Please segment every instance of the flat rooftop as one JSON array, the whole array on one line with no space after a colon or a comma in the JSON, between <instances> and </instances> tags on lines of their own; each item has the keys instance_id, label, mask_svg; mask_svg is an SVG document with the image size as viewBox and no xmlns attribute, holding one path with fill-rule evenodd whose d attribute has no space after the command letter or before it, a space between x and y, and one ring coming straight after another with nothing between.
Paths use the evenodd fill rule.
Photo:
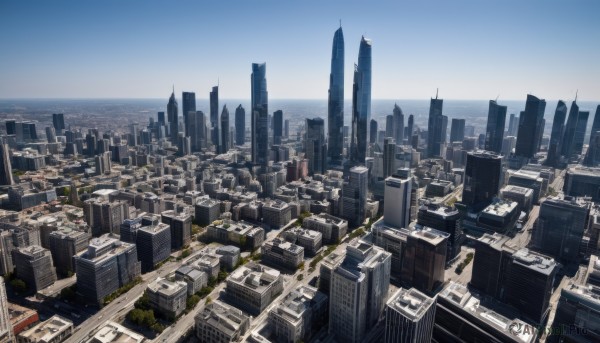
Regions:
<instances>
[{"instance_id":1,"label":"flat rooftop","mask_svg":"<svg viewBox=\"0 0 600 343\"><path fill-rule=\"evenodd\" d=\"M513 185L507 185L501 189L502 194L503 193L507 192L521 195L526 196L531 195L533 194L533 190L529 188Z\"/></svg>"},{"instance_id":2,"label":"flat rooftop","mask_svg":"<svg viewBox=\"0 0 600 343\"><path fill-rule=\"evenodd\" d=\"M171 296L179 292L182 288L186 288L187 286L186 282L178 281L172 282L168 280L159 277L154 281L147 285L147 289L154 293L158 293L162 294L166 296Z\"/></svg>"},{"instance_id":3,"label":"flat rooftop","mask_svg":"<svg viewBox=\"0 0 600 343\"><path fill-rule=\"evenodd\" d=\"M250 262L245 265L240 267L233 271L227 279L227 282L233 282L248 288L252 288L255 292L262 293L269 287L280 277L280 272L275 269L266 267L256 263Z\"/></svg>"},{"instance_id":4,"label":"flat rooftop","mask_svg":"<svg viewBox=\"0 0 600 343\"><path fill-rule=\"evenodd\" d=\"M105 325L101 327L98 331L87 343L140 343L144 342L145 338L141 335L131 330L130 330L119 324L111 321L108 321Z\"/></svg>"},{"instance_id":5,"label":"flat rooftop","mask_svg":"<svg viewBox=\"0 0 600 343\"><path fill-rule=\"evenodd\" d=\"M21 333L19 335L28 339L28 341L41 342L48 342L52 341L55 337L59 335L70 327L73 328L73 323L66 319L57 315L55 315L50 318L44 322L42 322L33 327L28 330Z\"/></svg>"},{"instance_id":6,"label":"flat rooftop","mask_svg":"<svg viewBox=\"0 0 600 343\"><path fill-rule=\"evenodd\" d=\"M424 313L428 311L431 306L435 304L435 300L414 288L407 289L403 288L399 288L397 292L387 301L387 306L400 313L405 317L413 321L417 321L422 317Z\"/></svg>"},{"instance_id":7,"label":"flat rooftop","mask_svg":"<svg viewBox=\"0 0 600 343\"><path fill-rule=\"evenodd\" d=\"M552 273L556 269L557 265L554 259L538 253L531 251L525 248L519 250L513 254L513 258L515 262L527 267L540 273L548 275Z\"/></svg>"},{"instance_id":8,"label":"flat rooftop","mask_svg":"<svg viewBox=\"0 0 600 343\"><path fill-rule=\"evenodd\" d=\"M519 203L512 201L501 201L489 205L483 210L482 210L481 214L485 214L487 215L500 217L504 217L515 211Z\"/></svg>"}]
</instances>

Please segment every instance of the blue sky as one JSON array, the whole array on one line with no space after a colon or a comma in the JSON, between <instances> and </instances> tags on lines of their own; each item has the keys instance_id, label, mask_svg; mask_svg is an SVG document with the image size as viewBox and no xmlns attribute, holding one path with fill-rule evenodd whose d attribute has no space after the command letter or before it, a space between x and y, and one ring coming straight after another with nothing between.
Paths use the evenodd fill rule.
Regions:
<instances>
[{"instance_id":1,"label":"blue sky","mask_svg":"<svg viewBox=\"0 0 600 343\"><path fill-rule=\"evenodd\" d=\"M600 100L600 1L509 0L449 1L272 1L268 0L222 1L60 1L22 1L2 0L0 6L0 98L113 98L167 98L174 83L178 96L182 90L195 91L198 98L207 98L211 87L220 81L222 98L249 98L251 62L267 62L269 98L325 99L327 95L332 38L341 18L346 45L346 99L351 96L352 69L357 57L360 38L363 34L373 40L373 99L424 99L435 95L435 89L439 87L441 97L450 99L524 99L528 92L547 99L572 99L577 89L581 100Z\"/></svg>"}]
</instances>

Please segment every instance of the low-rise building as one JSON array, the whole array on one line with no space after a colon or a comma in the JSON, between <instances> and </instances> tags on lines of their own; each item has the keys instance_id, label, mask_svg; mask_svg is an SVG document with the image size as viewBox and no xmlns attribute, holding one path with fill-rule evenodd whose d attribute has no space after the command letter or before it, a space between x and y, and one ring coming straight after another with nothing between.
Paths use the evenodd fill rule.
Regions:
<instances>
[{"instance_id":1,"label":"low-rise building","mask_svg":"<svg viewBox=\"0 0 600 343\"><path fill-rule=\"evenodd\" d=\"M56 315L45 321L40 323L26 331L20 333L17 337L17 343L58 343L62 342L72 334L74 329L72 321Z\"/></svg>"},{"instance_id":2,"label":"low-rise building","mask_svg":"<svg viewBox=\"0 0 600 343\"><path fill-rule=\"evenodd\" d=\"M177 281L173 282L159 277L148 285L146 291L149 301L151 307L169 318L176 318L185 310L187 297L187 284L182 281Z\"/></svg>"},{"instance_id":3,"label":"low-rise building","mask_svg":"<svg viewBox=\"0 0 600 343\"><path fill-rule=\"evenodd\" d=\"M265 239L265 231L261 228L244 221L236 221L224 220L222 221L218 221L208 226L206 232L207 238L211 241L215 241L224 244L233 244L245 250L253 250L261 247Z\"/></svg>"},{"instance_id":4,"label":"low-rise building","mask_svg":"<svg viewBox=\"0 0 600 343\"><path fill-rule=\"evenodd\" d=\"M278 270L266 267L252 262L240 267L230 274L226 281L225 296L235 306L254 315L260 314L283 290L283 278L281 274Z\"/></svg>"},{"instance_id":5,"label":"low-rise building","mask_svg":"<svg viewBox=\"0 0 600 343\"><path fill-rule=\"evenodd\" d=\"M291 220L291 208L287 203L280 200L273 200L264 204L262 208L263 222L273 228L280 228L288 224Z\"/></svg>"},{"instance_id":6,"label":"low-rise building","mask_svg":"<svg viewBox=\"0 0 600 343\"><path fill-rule=\"evenodd\" d=\"M195 318L195 327L196 337L203 343L223 343L236 342L240 341L243 336L248 329L250 324L250 318L240 310L234 307L216 301L207 305Z\"/></svg>"},{"instance_id":7,"label":"low-rise building","mask_svg":"<svg viewBox=\"0 0 600 343\"><path fill-rule=\"evenodd\" d=\"M216 253L220 258L220 264L224 267L229 270L233 270L236 266L239 261L240 257L240 248L230 245L226 245L228 246L223 246L216 249Z\"/></svg>"},{"instance_id":8,"label":"low-rise building","mask_svg":"<svg viewBox=\"0 0 600 343\"><path fill-rule=\"evenodd\" d=\"M186 282L187 285L188 295L192 295L200 291L203 287L207 286L208 282L208 276L206 272L199 270L188 265L185 265L176 270L175 275L175 279L177 280Z\"/></svg>"},{"instance_id":9,"label":"low-rise building","mask_svg":"<svg viewBox=\"0 0 600 343\"><path fill-rule=\"evenodd\" d=\"M30 289L38 291L52 285L57 279L57 277L50 251L39 246L34 245L24 248L17 249L13 252L17 275L21 279L25 282Z\"/></svg>"},{"instance_id":10,"label":"low-rise building","mask_svg":"<svg viewBox=\"0 0 600 343\"><path fill-rule=\"evenodd\" d=\"M322 243L322 233L312 230L305 229L298 227L289 230L284 233L285 238L290 242L303 247L306 254L312 256L316 255L317 252L321 249Z\"/></svg>"},{"instance_id":11,"label":"low-rise building","mask_svg":"<svg viewBox=\"0 0 600 343\"><path fill-rule=\"evenodd\" d=\"M198 255L194 260L189 263L191 267L205 272L208 276L208 278L217 278L218 274L220 270L220 257L214 254L210 250L206 250Z\"/></svg>"},{"instance_id":12,"label":"low-rise building","mask_svg":"<svg viewBox=\"0 0 600 343\"><path fill-rule=\"evenodd\" d=\"M97 331L93 337L85 343L142 343L146 341L144 336L137 333L119 324L112 321L108 321Z\"/></svg>"},{"instance_id":13,"label":"low-rise building","mask_svg":"<svg viewBox=\"0 0 600 343\"><path fill-rule=\"evenodd\" d=\"M335 244L341 241L342 238L347 234L348 228L348 223L346 220L324 213L311 216L303 220L302 225L304 228L317 231L322 234L322 239L324 244Z\"/></svg>"},{"instance_id":14,"label":"low-rise building","mask_svg":"<svg viewBox=\"0 0 600 343\"><path fill-rule=\"evenodd\" d=\"M262 247L262 257L265 262L274 265L281 266L281 267L295 270L303 261L304 257L304 249L305 248L277 238L270 241L265 242Z\"/></svg>"}]
</instances>

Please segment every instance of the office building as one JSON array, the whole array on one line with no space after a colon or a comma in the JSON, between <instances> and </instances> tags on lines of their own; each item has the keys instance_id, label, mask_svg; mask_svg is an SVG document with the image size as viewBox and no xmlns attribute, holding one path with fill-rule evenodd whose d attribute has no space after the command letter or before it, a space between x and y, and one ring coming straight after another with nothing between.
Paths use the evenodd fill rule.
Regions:
<instances>
[{"instance_id":1,"label":"office building","mask_svg":"<svg viewBox=\"0 0 600 343\"><path fill-rule=\"evenodd\" d=\"M228 302L241 309L254 315L260 314L283 291L283 277L279 271L251 262L238 268L229 275L226 281L225 296Z\"/></svg>"},{"instance_id":2,"label":"office building","mask_svg":"<svg viewBox=\"0 0 600 343\"><path fill-rule=\"evenodd\" d=\"M170 226L171 236L171 249L176 250L182 249L185 246L189 245L191 241L191 234L192 216L187 213L178 213L172 210L168 210L161 213L161 221L166 224Z\"/></svg>"},{"instance_id":3,"label":"office building","mask_svg":"<svg viewBox=\"0 0 600 343\"><path fill-rule=\"evenodd\" d=\"M451 342L496 342L519 343L532 343L536 341L537 335L532 326L520 319L514 314L509 317L497 312L499 306L496 302L490 301L476 293L472 292L464 285L450 281L442 291L438 294L435 313L435 322L432 342L436 343ZM514 328L526 328L530 329L516 333Z\"/></svg>"},{"instance_id":4,"label":"office building","mask_svg":"<svg viewBox=\"0 0 600 343\"><path fill-rule=\"evenodd\" d=\"M56 271L59 275L64 276L75 273L75 266L73 256L86 249L87 248L90 236L88 232L73 229L66 227L59 227L58 230L54 231L49 234L49 249L53 258L54 264L56 267Z\"/></svg>"},{"instance_id":5,"label":"office building","mask_svg":"<svg viewBox=\"0 0 600 343\"><path fill-rule=\"evenodd\" d=\"M236 108L235 117L235 141L236 145L243 145L245 142L245 134L246 126L245 110L241 104Z\"/></svg>"},{"instance_id":6,"label":"office building","mask_svg":"<svg viewBox=\"0 0 600 343\"><path fill-rule=\"evenodd\" d=\"M219 86L214 86L211 91L209 95L210 105L210 126L209 124L210 140L211 144L218 148L220 140L219 131Z\"/></svg>"},{"instance_id":7,"label":"office building","mask_svg":"<svg viewBox=\"0 0 600 343\"><path fill-rule=\"evenodd\" d=\"M398 145L403 145L405 128L404 123L404 115L400 107L395 103L393 111L393 136L390 136L394 138Z\"/></svg>"},{"instance_id":8,"label":"office building","mask_svg":"<svg viewBox=\"0 0 600 343\"><path fill-rule=\"evenodd\" d=\"M105 234L104 236L97 238L91 240L87 250L80 253L74 257L76 266L77 276L77 293L88 301L101 305L105 297L109 295L121 287L131 282L140 275L141 270L136 247L134 244L122 242Z\"/></svg>"},{"instance_id":9,"label":"office building","mask_svg":"<svg viewBox=\"0 0 600 343\"><path fill-rule=\"evenodd\" d=\"M396 141L390 137L384 138L383 151L383 177L384 179L390 176L395 173L396 169L396 149L397 151Z\"/></svg>"},{"instance_id":10,"label":"office building","mask_svg":"<svg viewBox=\"0 0 600 343\"><path fill-rule=\"evenodd\" d=\"M384 343L427 343L431 342L434 326L436 303L436 299L432 298L413 288L408 289L400 288L390 297L386 304L385 313L385 326Z\"/></svg>"},{"instance_id":11,"label":"office building","mask_svg":"<svg viewBox=\"0 0 600 343\"><path fill-rule=\"evenodd\" d=\"M146 341L144 336L133 331L115 322L111 321L108 321L100 327L100 329L85 343L142 343Z\"/></svg>"},{"instance_id":12,"label":"office building","mask_svg":"<svg viewBox=\"0 0 600 343\"><path fill-rule=\"evenodd\" d=\"M518 205L518 211L522 211L526 213L530 212L533 206L533 195L534 191L532 189L513 185L507 185L500 190L500 195L503 200L508 201L516 202Z\"/></svg>"},{"instance_id":13,"label":"office building","mask_svg":"<svg viewBox=\"0 0 600 343\"><path fill-rule=\"evenodd\" d=\"M188 124L188 116L191 116L190 112L196 113L196 100L195 93L191 92L182 92L182 109L183 121L185 124L184 132L186 137L192 137L192 128L188 127L187 122Z\"/></svg>"},{"instance_id":14,"label":"office building","mask_svg":"<svg viewBox=\"0 0 600 343\"><path fill-rule=\"evenodd\" d=\"M62 113L53 113L52 117L53 121L53 127L58 135L62 135L66 127L65 125L64 118L64 114Z\"/></svg>"},{"instance_id":15,"label":"office building","mask_svg":"<svg viewBox=\"0 0 600 343\"><path fill-rule=\"evenodd\" d=\"M520 212L518 203L508 200L508 201L499 200L495 199L492 203L478 213L475 227L473 227L471 220L463 220L466 230L471 234L477 236L483 233L491 233L498 232L507 235L514 235L517 221L520 215Z\"/></svg>"},{"instance_id":16,"label":"office building","mask_svg":"<svg viewBox=\"0 0 600 343\"><path fill-rule=\"evenodd\" d=\"M323 244L335 244L340 241L346 234L348 230L348 223L346 220L324 213L313 215L304 219L302 225L303 228L317 231L322 234Z\"/></svg>"},{"instance_id":17,"label":"office building","mask_svg":"<svg viewBox=\"0 0 600 343\"><path fill-rule=\"evenodd\" d=\"M93 236L99 236L105 233L119 234L120 226L123 221L129 217L129 202L123 200L109 201L108 199L98 198L94 198L84 201L83 206L84 216L86 223L90 226Z\"/></svg>"},{"instance_id":18,"label":"office building","mask_svg":"<svg viewBox=\"0 0 600 343\"><path fill-rule=\"evenodd\" d=\"M538 152L540 137L542 135L543 131L542 123L546 104L545 100L536 97L528 93L527 98L525 111L521 113L519 120L519 126L515 151L515 155L523 158L530 159Z\"/></svg>"},{"instance_id":19,"label":"office building","mask_svg":"<svg viewBox=\"0 0 600 343\"><path fill-rule=\"evenodd\" d=\"M328 98L328 157L333 165L340 165L343 158L344 138L343 134L344 120L344 38L341 26L334 34L332 47L331 68L329 83Z\"/></svg>"},{"instance_id":20,"label":"office building","mask_svg":"<svg viewBox=\"0 0 600 343\"><path fill-rule=\"evenodd\" d=\"M545 194L547 187L548 181L542 178L540 172L531 171L522 169L515 172L510 173L510 175L507 184L510 185L528 188L533 190L533 198L532 200L534 204L538 203L540 198Z\"/></svg>"},{"instance_id":21,"label":"office building","mask_svg":"<svg viewBox=\"0 0 600 343\"><path fill-rule=\"evenodd\" d=\"M577 124L575 129L575 133L574 137L573 142L572 154L580 155L582 154L584 139L586 132L587 124L589 116L589 111L580 111L577 120Z\"/></svg>"},{"instance_id":22,"label":"office building","mask_svg":"<svg viewBox=\"0 0 600 343\"><path fill-rule=\"evenodd\" d=\"M178 105L174 93L174 88L167 105L167 116L169 124L169 129L171 141L174 144L178 142L179 126Z\"/></svg>"},{"instance_id":23,"label":"office building","mask_svg":"<svg viewBox=\"0 0 600 343\"><path fill-rule=\"evenodd\" d=\"M378 128L378 123L375 119L371 119L370 121L369 128L369 135L370 139L369 142L370 144L374 144L377 140Z\"/></svg>"},{"instance_id":24,"label":"office building","mask_svg":"<svg viewBox=\"0 0 600 343\"><path fill-rule=\"evenodd\" d=\"M409 144L411 143L413 132L414 134L414 115L410 114L408 118L406 131L407 135L407 139Z\"/></svg>"},{"instance_id":25,"label":"office building","mask_svg":"<svg viewBox=\"0 0 600 343\"><path fill-rule=\"evenodd\" d=\"M546 160L545 165L550 166L556 166L560 160L561 153L562 149L563 137L565 129L565 120L567 112L567 107L565 103L561 100L559 100L554 116L552 130L548 148L548 152Z\"/></svg>"},{"instance_id":26,"label":"office building","mask_svg":"<svg viewBox=\"0 0 600 343\"><path fill-rule=\"evenodd\" d=\"M375 325L384 309L389 287L391 263L391 255L382 249L361 241L355 240L348 245L344 261L333 271L330 289L329 318L329 333L334 334L337 341L360 342L364 339L368 329Z\"/></svg>"},{"instance_id":27,"label":"office building","mask_svg":"<svg viewBox=\"0 0 600 343\"><path fill-rule=\"evenodd\" d=\"M9 313L9 304L7 299L6 288L4 278L0 277L0 342L14 342L15 340L13 331L13 327L11 324L11 319Z\"/></svg>"},{"instance_id":28,"label":"office building","mask_svg":"<svg viewBox=\"0 0 600 343\"><path fill-rule=\"evenodd\" d=\"M567 160L571 158L573 153L575 137L575 132L577 129L577 125L579 114L579 107L575 101L572 102L565 128L563 140L563 144L561 148L561 153Z\"/></svg>"},{"instance_id":29,"label":"office building","mask_svg":"<svg viewBox=\"0 0 600 343\"><path fill-rule=\"evenodd\" d=\"M159 277L156 280L148 284L145 294L148 298L149 303L152 308L166 317L173 319L179 316L186 309L187 291L187 284L182 281L176 281L172 282L166 279Z\"/></svg>"},{"instance_id":30,"label":"office building","mask_svg":"<svg viewBox=\"0 0 600 343\"><path fill-rule=\"evenodd\" d=\"M195 333L200 342L205 343L223 343L236 342L242 339L244 335L249 328L250 324L250 318L242 311L234 307L218 302L212 302L205 306L203 310L196 315L195 320Z\"/></svg>"},{"instance_id":31,"label":"office building","mask_svg":"<svg viewBox=\"0 0 600 343\"><path fill-rule=\"evenodd\" d=\"M27 330L20 333L17 337L17 343L59 343L64 341L71 336L74 330L73 322L58 315L54 315L47 320L38 324Z\"/></svg>"},{"instance_id":32,"label":"office building","mask_svg":"<svg viewBox=\"0 0 600 343\"><path fill-rule=\"evenodd\" d=\"M357 166L350 169L348 181L344 182L342 190L342 217L348 221L349 225L356 226L360 226L366 218L366 212L368 176L368 168L361 166Z\"/></svg>"},{"instance_id":33,"label":"office building","mask_svg":"<svg viewBox=\"0 0 600 343\"><path fill-rule=\"evenodd\" d=\"M408 178L401 178L394 175L385 179L384 208L384 220L386 224L398 228L408 228L408 224L410 223L411 191L412 187L412 179Z\"/></svg>"},{"instance_id":34,"label":"office building","mask_svg":"<svg viewBox=\"0 0 600 343\"><path fill-rule=\"evenodd\" d=\"M49 143L55 143L57 142L56 133L55 129L52 127L47 127L45 128L47 141Z\"/></svg>"},{"instance_id":35,"label":"office building","mask_svg":"<svg viewBox=\"0 0 600 343\"><path fill-rule=\"evenodd\" d=\"M506 115L507 107L505 106L498 105L496 101L490 100L489 104L489 108L487 122L485 144L485 150L495 152L499 154L501 153L503 140Z\"/></svg>"},{"instance_id":36,"label":"office building","mask_svg":"<svg viewBox=\"0 0 600 343\"><path fill-rule=\"evenodd\" d=\"M185 282L187 285L187 292L189 297L199 292L202 288L207 286L208 282L208 274L204 271L198 269L189 265L183 265L175 271L175 280Z\"/></svg>"},{"instance_id":37,"label":"office building","mask_svg":"<svg viewBox=\"0 0 600 343\"><path fill-rule=\"evenodd\" d=\"M229 245L225 245L227 246L222 246L216 249L216 255L219 256L221 266L228 270L232 270L236 268L240 258L240 248L235 246Z\"/></svg>"},{"instance_id":38,"label":"office building","mask_svg":"<svg viewBox=\"0 0 600 343\"><path fill-rule=\"evenodd\" d=\"M195 219L200 226L205 226L210 224L219 218L221 213L220 208L220 202L216 200L212 199L203 199L198 202L195 206Z\"/></svg>"},{"instance_id":39,"label":"office building","mask_svg":"<svg viewBox=\"0 0 600 343\"><path fill-rule=\"evenodd\" d=\"M427 157L430 158L442 156L442 147L446 141L447 117L442 115L443 99L438 99L437 95L436 93L436 98L430 100L430 107L428 125Z\"/></svg>"},{"instance_id":40,"label":"office building","mask_svg":"<svg viewBox=\"0 0 600 343\"><path fill-rule=\"evenodd\" d=\"M17 277L25 282L28 288L37 292L53 284L57 279L56 271L54 265L51 254L49 250L36 245L32 245L30 246L13 250L13 259L15 264Z\"/></svg>"},{"instance_id":41,"label":"office building","mask_svg":"<svg viewBox=\"0 0 600 343\"><path fill-rule=\"evenodd\" d=\"M205 142L204 138L205 134L205 124L204 113L201 111L196 111L194 112L189 112L185 119L185 125L188 136L190 140L190 144L192 152L197 152L201 150L204 146Z\"/></svg>"},{"instance_id":42,"label":"office building","mask_svg":"<svg viewBox=\"0 0 600 343\"><path fill-rule=\"evenodd\" d=\"M282 141L283 131L283 112L282 110L278 110L273 113L273 126L272 124L273 130L273 144L276 145L281 145Z\"/></svg>"},{"instance_id":43,"label":"office building","mask_svg":"<svg viewBox=\"0 0 600 343\"><path fill-rule=\"evenodd\" d=\"M308 161L308 171L310 175L317 174L321 174L325 173L326 167L326 162L327 148L324 130L324 121L320 118L315 118L311 119L306 119L305 148L305 155Z\"/></svg>"},{"instance_id":44,"label":"office building","mask_svg":"<svg viewBox=\"0 0 600 343\"><path fill-rule=\"evenodd\" d=\"M141 263L142 272L146 273L154 269L155 266L161 262L169 258L171 253L171 230L169 224L160 223L153 225L143 226L137 230L136 245L139 259Z\"/></svg>"},{"instance_id":45,"label":"office building","mask_svg":"<svg viewBox=\"0 0 600 343\"><path fill-rule=\"evenodd\" d=\"M291 291L279 304L269 311L268 320L274 336L277 342L308 342L318 329L327 319L328 297L315 288L308 286L300 286L299 288Z\"/></svg>"},{"instance_id":46,"label":"office building","mask_svg":"<svg viewBox=\"0 0 600 343\"><path fill-rule=\"evenodd\" d=\"M9 186L14 184L10 155L10 149L8 145L5 141L4 138L0 137L0 153L1 157L0 162L0 185L9 185Z\"/></svg>"},{"instance_id":47,"label":"office building","mask_svg":"<svg viewBox=\"0 0 600 343\"><path fill-rule=\"evenodd\" d=\"M583 196L587 196L591 197L593 201L600 201L600 168L592 168L575 165L568 168L566 172L563 190L566 195L579 197Z\"/></svg>"},{"instance_id":48,"label":"office building","mask_svg":"<svg viewBox=\"0 0 600 343\"><path fill-rule=\"evenodd\" d=\"M225 220L221 223L217 222L212 224L207 227L206 234L208 239L225 244L233 244L244 250L253 250L261 247L265 239L265 232L263 228L254 225L247 222L241 221L236 222Z\"/></svg>"},{"instance_id":49,"label":"office building","mask_svg":"<svg viewBox=\"0 0 600 343\"><path fill-rule=\"evenodd\" d=\"M291 208L289 204L283 201L279 200L272 200L264 203L262 207L262 220L264 224L268 225L272 228L278 229L288 224L292 220L291 213Z\"/></svg>"},{"instance_id":50,"label":"office building","mask_svg":"<svg viewBox=\"0 0 600 343\"><path fill-rule=\"evenodd\" d=\"M218 151L221 153L226 153L230 148L230 131L229 116L229 112L226 105L224 105L221 115L221 128L219 132L220 142Z\"/></svg>"},{"instance_id":51,"label":"office building","mask_svg":"<svg viewBox=\"0 0 600 343\"><path fill-rule=\"evenodd\" d=\"M466 120L464 119L459 119L453 118L451 122L450 140L451 144L453 142L461 142L464 140L465 136L465 124Z\"/></svg>"},{"instance_id":52,"label":"office building","mask_svg":"<svg viewBox=\"0 0 600 343\"><path fill-rule=\"evenodd\" d=\"M385 119L386 119L386 122L384 139L388 137L394 139L395 135L394 126L394 116L392 115L387 115Z\"/></svg>"},{"instance_id":53,"label":"office building","mask_svg":"<svg viewBox=\"0 0 600 343\"><path fill-rule=\"evenodd\" d=\"M516 136L518 132L519 121L519 117L518 117L513 113L511 113L509 118L509 122L507 130L507 135L510 136Z\"/></svg>"},{"instance_id":54,"label":"office building","mask_svg":"<svg viewBox=\"0 0 600 343\"><path fill-rule=\"evenodd\" d=\"M315 256L320 249L322 245L322 238L323 236L321 232L306 229L299 227L294 227L284 232L283 235L286 240L303 248L306 255Z\"/></svg>"},{"instance_id":55,"label":"office building","mask_svg":"<svg viewBox=\"0 0 600 343\"><path fill-rule=\"evenodd\" d=\"M269 159L268 110L268 98L266 74L266 63L259 64L255 63L252 64L251 85L251 136L252 162L263 167L268 166Z\"/></svg>"},{"instance_id":56,"label":"office building","mask_svg":"<svg viewBox=\"0 0 600 343\"><path fill-rule=\"evenodd\" d=\"M265 242L261 248L263 261L267 264L280 267L291 270L295 270L304 260L304 248L295 244L283 240L279 238L275 238L274 240Z\"/></svg>"},{"instance_id":57,"label":"office building","mask_svg":"<svg viewBox=\"0 0 600 343\"><path fill-rule=\"evenodd\" d=\"M532 240L533 245L536 249L545 254L551 256L564 263L578 262L581 242L585 231L588 226L591 203L581 198L571 197L568 196L563 199L559 198L548 198L541 203L537 225Z\"/></svg>"},{"instance_id":58,"label":"office building","mask_svg":"<svg viewBox=\"0 0 600 343\"><path fill-rule=\"evenodd\" d=\"M475 251L473 263L472 276L470 285L485 294L495 298L501 301L505 300L506 288L506 279L507 279L512 256L518 250L515 245L510 244L510 237L495 233L493 234L485 234L475 241Z\"/></svg>"},{"instance_id":59,"label":"office building","mask_svg":"<svg viewBox=\"0 0 600 343\"><path fill-rule=\"evenodd\" d=\"M468 153L467 157L467 161L465 169L465 176L462 197L462 203L468 206L476 209L480 209L486 206L498 195L502 170L502 160L501 156L490 152L478 152Z\"/></svg>"},{"instance_id":60,"label":"office building","mask_svg":"<svg viewBox=\"0 0 600 343\"><path fill-rule=\"evenodd\" d=\"M331 288L331 284L334 270L342 263L345 257L345 253L340 254L333 252L322 259L319 269L319 278L318 289L325 294L330 295Z\"/></svg>"},{"instance_id":61,"label":"office building","mask_svg":"<svg viewBox=\"0 0 600 343\"><path fill-rule=\"evenodd\" d=\"M446 261L448 234L431 228L423 227L419 227L406 236L406 248L403 252L401 276L401 283L407 287L413 287L427 294L433 294L440 285L445 281L444 276Z\"/></svg>"},{"instance_id":62,"label":"office building","mask_svg":"<svg viewBox=\"0 0 600 343\"><path fill-rule=\"evenodd\" d=\"M446 260L449 262L456 258L460 254L461 246L467 237L462 230L462 222L460 214L456 208L452 208L441 205L433 204L430 203L420 206L417 217L417 223L423 226L432 228L449 234L447 241L447 251Z\"/></svg>"},{"instance_id":63,"label":"office building","mask_svg":"<svg viewBox=\"0 0 600 343\"><path fill-rule=\"evenodd\" d=\"M201 252L199 256L196 257L188 264L192 267L196 269L204 272L208 275L209 279L214 278L216 279L219 273L220 269L220 256L215 255L213 249L206 249Z\"/></svg>"},{"instance_id":64,"label":"office building","mask_svg":"<svg viewBox=\"0 0 600 343\"><path fill-rule=\"evenodd\" d=\"M371 118L371 74L372 62L371 58L372 50L372 43L370 39L366 39L363 35L359 49L358 64L355 65L354 72L352 110L352 127L351 150L351 162L355 165L360 164L364 164L367 152L368 142L374 142L373 137L369 141L369 133L368 128Z\"/></svg>"}]
</instances>

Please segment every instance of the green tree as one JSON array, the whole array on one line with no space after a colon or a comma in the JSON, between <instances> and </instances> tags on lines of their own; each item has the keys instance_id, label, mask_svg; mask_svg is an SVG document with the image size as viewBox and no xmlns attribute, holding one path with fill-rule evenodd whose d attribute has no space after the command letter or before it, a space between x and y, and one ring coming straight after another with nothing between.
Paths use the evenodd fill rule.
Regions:
<instances>
[{"instance_id":1,"label":"green tree","mask_svg":"<svg viewBox=\"0 0 600 343\"><path fill-rule=\"evenodd\" d=\"M12 280L11 279L10 283L13 288L14 291L18 293L21 293L26 291L27 289L27 285L23 280L16 278Z\"/></svg>"}]
</instances>

